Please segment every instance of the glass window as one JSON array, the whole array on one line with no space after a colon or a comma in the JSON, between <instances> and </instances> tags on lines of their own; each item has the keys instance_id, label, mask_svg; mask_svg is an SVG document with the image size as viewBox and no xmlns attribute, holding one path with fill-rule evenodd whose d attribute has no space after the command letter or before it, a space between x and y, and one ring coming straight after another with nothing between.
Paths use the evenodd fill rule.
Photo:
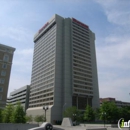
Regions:
<instances>
[{"instance_id":1,"label":"glass window","mask_svg":"<svg viewBox=\"0 0 130 130\"><path fill-rule=\"evenodd\" d=\"M5 80L6 79L0 78L0 83L3 84L4 84Z\"/></svg>"},{"instance_id":2,"label":"glass window","mask_svg":"<svg viewBox=\"0 0 130 130\"><path fill-rule=\"evenodd\" d=\"M1 76L6 76L6 71L4 70L1 71Z\"/></svg>"},{"instance_id":3,"label":"glass window","mask_svg":"<svg viewBox=\"0 0 130 130\"><path fill-rule=\"evenodd\" d=\"M6 53L6 56L5 54L3 60L5 61L9 61L9 57Z\"/></svg>"},{"instance_id":4,"label":"glass window","mask_svg":"<svg viewBox=\"0 0 130 130\"><path fill-rule=\"evenodd\" d=\"M3 92L3 88L4 87L0 86L0 92Z\"/></svg>"},{"instance_id":5,"label":"glass window","mask_svg":"<svg viewBox=\"0 0 130 130\"><path fill-rule=\"evenodd\" d=\"M7 64L5 62L2 66L2 68L6 69L7 68Z\"/></svg>"},{"instance_id":6,"label":"glass window","mask_svg":"<svg viewBox=\"0 0 130 130\"><path fill-rule=\"evenodd\" d=\"M2 95L0 95L0 100L2 100Z\"/></svg>"}]
</instances>

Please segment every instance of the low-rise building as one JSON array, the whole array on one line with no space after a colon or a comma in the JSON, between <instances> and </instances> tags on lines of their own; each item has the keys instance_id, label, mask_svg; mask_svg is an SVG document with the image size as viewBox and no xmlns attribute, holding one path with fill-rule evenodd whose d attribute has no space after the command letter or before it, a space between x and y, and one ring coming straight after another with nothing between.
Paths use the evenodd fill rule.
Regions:
<instances>
[{"instance_id":1,"label":"low-rise building","mask_svg":"<svg viewBox=\"0 0 130 130\"><path fill-rule=\"evenodd\" d=\"M106 101L109 102L115 102L116 106L119 107L130 106L130 102L125 102L117 100L116 99L111 97L106 97L108 98L100 98L100 107L102 103Z\"/></svg>"},{"instance_id":2,"label":"low-rise building","mask_svg":"<svg viewBox=\"0 0 130 130\"><path fill-rule=\"evenodd\" d=\"M26 85L26 86L20 88L10 93L10 95L7 99L7 103L12 103L10 104L16 105L18 101L19 102L20 102L24 109L26 112L26 110L28 107L29 101L29 97L30 85Z\"/></svg>"}]
</instances>

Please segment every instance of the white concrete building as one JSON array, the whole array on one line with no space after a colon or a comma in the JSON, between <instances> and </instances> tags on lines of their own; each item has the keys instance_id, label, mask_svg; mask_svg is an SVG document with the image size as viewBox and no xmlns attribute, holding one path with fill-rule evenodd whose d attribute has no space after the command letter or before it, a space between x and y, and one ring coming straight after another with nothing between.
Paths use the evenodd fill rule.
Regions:
<instances>
[{"instance_id":1,"label":"white concrete building","mask_svg":"<svg viewBox=\"0 0 130 130\"><path fill-rule=\"evenodd\" d=\"M26 112L27 107L28 109L29 99L30 85L25 85L27 86L24 86L18 89L13 91L14 92L11 92L9 97L7 99L7 103L12 103L10 104L16 105L18 101L19 102L20 102L23 107L23 108Z\"/></svg>"},{"instance_id":2,"label":"white concrete building","mask_svg":"<svg viewBox=\"0 0 130 130\"><path fill-rule=\"evenodd\" d=\"M98 85L97 70L95 50L95 34L91 31L87 25L73 18L64 18L58 15L54 15L36 34L34 37L34 44L35 42L34 48L33 63L32 72L30 92L29 107L27 111L27 115L34 115L32 116L44 114L43 106L49 106L49 110L47 110L47 121L52 123L56 120L62 120L63 111L68 107L72 106L76 106L79 110L84 110L87 104L95 108L99 107L99 94Z\"/></svg>"}]
</instances>

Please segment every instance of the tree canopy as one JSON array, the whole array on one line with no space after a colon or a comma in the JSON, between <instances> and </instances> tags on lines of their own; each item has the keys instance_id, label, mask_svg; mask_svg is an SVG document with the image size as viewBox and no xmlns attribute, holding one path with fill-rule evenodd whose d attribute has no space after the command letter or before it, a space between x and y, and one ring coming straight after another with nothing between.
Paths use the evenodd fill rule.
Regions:
<instances>
[{"instance_id":1,"label":"tree canopy","mask_svg":"<svg viewBox=\"0 0 130 130\"><path fill-rule=\"evenodd\" d=\"M12 114L14 111L14 106L12 104L8 104L4 109L2 112L2 122L5 123L11 123L11 120Z\"/></svg>"},{"instance_id":2,"label":"tree canopy","mask_svg":"<svg viewBox=\"0 0 130 130\"><path fill-rule=\"evenodd\" d=\"M80 114L78 109L75 107L74 106L67 108L64 112L64 114L63 112L64 117L68 117L72 119L73 120L77 120L79 116L79 114Z\"/></svg>"},{"instance_id":3,"label":"tree canopy","mask_svg":"<svg viewBox=\"0 0 130 130\"><path fill-rule=\"evenodd\" d=\"M84 113L84 120L90 122L95 120L95 113L91 106L87 105L86 108L85 112Z\"/></svg>"}]
</instances>

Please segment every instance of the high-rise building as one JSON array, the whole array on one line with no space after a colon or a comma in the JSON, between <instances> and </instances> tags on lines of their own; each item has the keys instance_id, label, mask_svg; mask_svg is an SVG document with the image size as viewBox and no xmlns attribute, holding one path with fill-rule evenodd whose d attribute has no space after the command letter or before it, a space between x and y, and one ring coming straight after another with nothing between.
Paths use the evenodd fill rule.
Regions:
<instances>
[{"instance_id":1,"label":"high-rise building","mask_svg":"<svg viewBox=\"0 0 130 130\"><path fill-rule=\"evenodd\" d=\"M29 108L26 114L36 116L34 115L39 115L44 113L43 106L48 106L50 110L47 110L47 121L52 122L52 124L54 120L61 120L62 118L63 112L67 107L74 106L81 110L84 110L87 104L95 108L99 107L99 94L98 85L97 70L95 50L95 34L91 31L87 25L79 21L74 18L64 18L58 15L54 15L52 19L51 19L38 31L34 37L34 44L35 42L34 48L33 63L31 80L30 95L29 104Z\"/></svg>"},{"instance_id":2,"label":"high-rise building","mask_svg":"<svg viewBox=\"0 0 130 130\"><path fill-rule=\"evenodd\" d=\"M10 75L12 64L13 56L15 49L15 48L1 44L0 45L0 108L3 108L6 104L8 89L10 77Z\"/></svg>"}]
</instances>

